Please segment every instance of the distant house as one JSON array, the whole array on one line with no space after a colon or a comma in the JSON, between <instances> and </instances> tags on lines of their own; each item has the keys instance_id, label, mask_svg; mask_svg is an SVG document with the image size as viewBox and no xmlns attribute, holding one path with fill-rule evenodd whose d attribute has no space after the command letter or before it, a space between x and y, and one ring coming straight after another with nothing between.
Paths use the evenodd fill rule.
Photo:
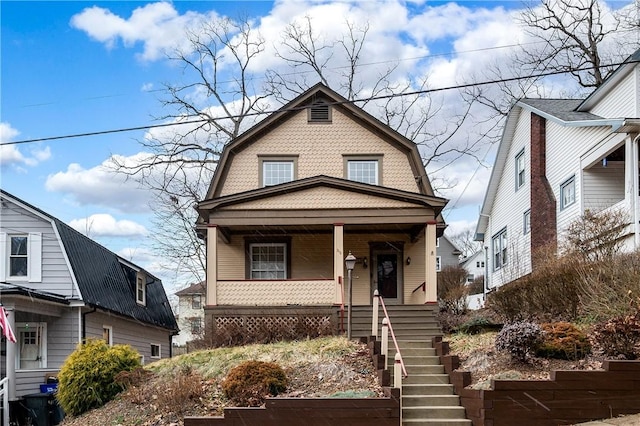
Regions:
<instances>
[{"instance_id":1,"label":"distant house","mask_svg":"<svg viewBox=\"0 0 640 426\"><path fill-rule=\"evenodd\" d=\"M146 270L120 257L54 217L15 196L0 189L0 300L8 315L8 320L17 338L16 344L2 340L1 374L9 379L8 392L11 399L37 392L48 374L55 375L66 358L78 344L88 338L104 339L110 344L129 344L138 351L145 363L171 356L172 335L177 333L177 326L161 281Z\"/></svg>"},{"instance_id":2,"label":"distant house","mask_svg":"<svg viewBox=\"0 0 640 426\"><path fill-rule=\"evenodd\" d=\"M475 291L467 296L467 306L472 309L477 309L484 306L484 286L485 264L485 254L483 250L480 250L461 260L460 264L467 272L467 281L468 285L471 285L479 280L482 280L482 288Z\"/></svg>"},{"instance_id":3,"label":"distant house","mask_svg":"<svg viewBox=\"0 0 640 426\"><path fill-rule=\"evenodd\" d=\"M640 131L640 49L613 72L606 81L585 99L522 99L515 104L508 115L477 226L477 239L483 241L487 251L487 289L493 289L531 272L540 258L534 254L541 249L554 250L561 244L568 226L588 210L592 212L625 211L628 221L623 235L625 248L631 250L640 247L640 192L638 160L640 151L638 143Z\"/></svg>"},{"instance_id":4,"label":"distant house","mask_svg":"<svg viewBox=\"0 0 640 426\"><path fill-rule=\"evenodd\" d=\"M417 145L327 87L319 83L232 141L225 148L205 199L198 206L200 218L198 228L207 241L207 278L206 315L215 317L213 324L234 321L239 307L249 307L255 312L273 312L272 307L304 309L323 307L333 310L347 299L345 258L351 252L357 259L353 275L353 305L371 305L373 291L377 289L389 304L436 304L436 238L442 235L445 226L441 213L447 200L435 196L425 171ZM426 281L426 290L418 289Z\"/></svg>"},{"instance_id":5,"label":"distant house","mask_svg":"<svg viewBox=\"0 0 640 426\"><path fill-rule=\"evenodd\" d=\"M174 337L173 342L175 346L183 346L195 339L202 338L204 331L204 311L206 292L206 282L202 282L196 283L175 293L178 298L178 313L177 317L180 333Z\"/></svg>"},{"instance_id":6,"label":"distant house","mask_svg":"<svg viewBox=\"0 0 640 426\"><path fill-rule=\"evenodd\" d=\"M462 253L449 238L444 235L437 239L436 262L436 269L439 273L444 267L458 267L460 262L460 257Z\"/></svg>"}]
</instances>

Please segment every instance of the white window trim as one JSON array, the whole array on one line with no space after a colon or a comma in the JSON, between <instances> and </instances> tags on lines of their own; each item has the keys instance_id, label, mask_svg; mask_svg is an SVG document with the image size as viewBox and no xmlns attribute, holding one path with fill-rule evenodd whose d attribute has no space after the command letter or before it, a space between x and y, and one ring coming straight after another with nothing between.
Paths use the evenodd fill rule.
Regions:
<instances>
[{"instance_id":1,"label":"white window trim","mask_svg":"<svg viewBox=\"0 0 640 426\"><path fill-rule=\"evenodd\" d=\"M288 261L288 244L283 242L272 242L274 243L266 242L256 242L250 243L249 250L249 275L250 279L257 280L261 280L266 278L254 278L253 275L254 270L253 267L253 249L256 247L262 247L266 246L271 247L284 247L283 260L284 266L283 271L285 276L281 278L273 278L276 279L287 279L288 275L287 265Z\"/></svg>"},{"instance_id":2,"label":"white window trim","mask_svg":"<svg viewBox=\"0 0 640 426\"><path fill-rule=\"evenodd\" d=\"M523 234L525 235L530 233L531 229L531 210L529 209L524 212L523 217Z\"/></svg>"},{"instance_id":3,"label":"white window trim","mask_svg":"<svg viewBox=\"0 0 640 426\"><path fill-rule=\"evenodd\" d=\"M374 185L380 185L380 164L378 159L359 159L353 158L347 160L347 179L352 181ZM374 172L375 180L374 182L363 182L355 179L352 175L352 171L351 166L358 163L368 163L373 164L375 168Z\"/></svg>"},{"instance_id":4,"label":"white window trim","mask_svg":"<svg viewBox=\"0 0 640 426\"><path fill-rule=\"evenodd\" d=\"M34 327L41 327L40 342L40 357L41 357L39 370L48 368L47 352L48 354L47 345L47 322L21 322L15 324L15 333L18 340L17 345L20 344L20 332L25 330L28 324L30 329ZM24 371L35 370L33 369L20 369L20 349L18 345L15 361L15 367L17 371Z\"/></svg>"},{"instance_id":5,"label":"white window trim","mask_svg":"<svg viewBox=\"0 0 640 426\"><path fill-rule=\"evenodd\" d=\"M192 294L191 299L191 309L197 310L202 309L202 299L203 299L201 294ZM198 301L198 307L194 307L194 302L197 295Z\"/></svg>"},{"instance_id":6,"label":"white window trim","mask_svg":"<svg viewBox=\"0 0 640 426\"><path fill-rule=\"evenodd\" d=\"M8 234L4 232L0 234L0 281L4 281L8 278L14 281L42 282L42 233L35 232L29 233L22 233ZM10 270L11 237L27 236L27 276L9 276Z\"/></svg>"},{"instance_id":7,"label":"white window trim","mask_svg":"<svg viewBox=\"0 0 640 426\"><path fill-rule=\"evenodd\" d=\"M146 306L146 277L144 273L138 272L136 275L136 288L135 292L136 302L141 305ZM142 298L139 297L140 290L142 290Z\"/></svg>"},{"instance_id":8,"label":"white window trim","mask_svg":"<svg viewBox=\"0 0 640 426\"><path fill-rule=\"evenodd\" d=\"M492 237L492 248L493 270L496 271L501 269L508 264L507 239L507 230L508 229L504 228ZM499 254L500 263L496 262L496 254ZM498 244L498 249L496 253L496 241Z\"/></svg>"},{"instance_id":9,"label":"white window trim","mask_svg":"<svg viewBox=\"0 0 640 426\"><path fill-rule=\"evenodd\" d=\"M162 355L161 344L151 343L150 346L150 358L155 359L161 359ZM152 347L157 346L158 348L158 355L156 356L153 355Z\"/></svg>"},{"instance_id":10,"label":"white window trim","mask_svg":"<svg viewBox=\"0 0 640 426\"><path fill-rule=\"evenodd\" d=\"M561 183L560 188L560 209L561 211L574 204L575 204L577 196L576 191L575 175ZM572 186L573 198L570 202L565 204L565 198L564 196L565 190Z\"/></svg>"},{"instance_id":11,"label":"white window trim","mask_svg":"<svg viewBox=\"0 0 640 426\"><path fill-rule=\"evenodd\" d=\"M272 186L276 184L265 185L265 170L264 163L276 163L291 164L291 174L289 182L297 179L297 166L298 156L288 155L258 155L259 167L259 187ZM288 182L284 181L279 184Z\"/></svg>"},{"instance_id":12,"label":"white window trim","mask_svg":"<svg viewBox=\"0 0 640 426\"><path fill-rule=\"evenodd\" d=\"M193 318L189 318L189 330L192 335L201 333L203 328L203 322L201 317L191 317ZM198 331L194 331L193 328L194 321L195 321L198 320L199 325L199 329Z\"/></svg>"},{"instance_id":13,"label":"white window trim","mask_svg":"<svg viewBox=\"0 0 640 426\"><path fill-rule=\"evenodd\" d=\"M526 170L525 155L524 147L515 157L515 187L516 191L522 187L523 187L526 181ZM520 160L522 160L522 168L520 168Z\"/></svg>"}]
</instances>

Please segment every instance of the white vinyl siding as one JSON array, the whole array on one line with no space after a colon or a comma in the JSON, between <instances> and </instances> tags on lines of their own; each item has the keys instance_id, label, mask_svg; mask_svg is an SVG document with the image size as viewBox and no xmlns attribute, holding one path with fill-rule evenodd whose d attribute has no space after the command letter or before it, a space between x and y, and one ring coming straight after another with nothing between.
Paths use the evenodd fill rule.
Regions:
<instances>
[{"instance_id":1,"label":"white vinyl siding","mask_svg":"<svg viewBox=\"0 0 640 426\"><path fill-rule=\"evenodd\" d=\"M636 83L638 68L637 66L635 70L631 72L608 93L591 109L591 113L607 118L630 117L638 117L636 106L637 91L636 90Z\"/></svg>"},{"instance_id":2,"label":"white vinyl siding","mask_svg":"<svg viewBox=\"0 0 640 426\"><path fill-rule=\"evenodd\" d=\"M625 164L621 161L609 161L605 168L600 162L590 168L583 171L583 184L582 197L583 208L593 211L599 211L615 204L625 199Z\"/></svg>"},{"instance_id":3,"label":"white vinyl siding","mask_svg":"<svg viewBox=\"0 0 640 426\"><path fill-rule=\"evenodd\" d=\"M532 211L528 210L524 212L523 217L523 234L527 234L530 232L531 228L531 212Z\"/></svg>"}]
</instances>

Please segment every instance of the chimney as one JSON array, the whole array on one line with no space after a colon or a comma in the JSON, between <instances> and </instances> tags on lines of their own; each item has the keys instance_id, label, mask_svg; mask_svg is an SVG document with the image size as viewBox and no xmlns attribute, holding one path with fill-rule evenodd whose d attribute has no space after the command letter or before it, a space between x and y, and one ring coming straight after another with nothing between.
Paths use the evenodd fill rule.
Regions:
<instances>
[{"instance_id":1,"label":"chimney","mask_svg":"<svg viewBox=\"0 0 640 426\"><path fill-rule=\"evenodd\" d=\"M532 270L536 268L545 257L540 257L549 250L555 254L557 250L557 236L556 201L551 187L546 176L546 119L531 112L531 128L530 141L531 163L531 190L530 195L531 217L531 248Z\"/></svg>"}]
</instances>

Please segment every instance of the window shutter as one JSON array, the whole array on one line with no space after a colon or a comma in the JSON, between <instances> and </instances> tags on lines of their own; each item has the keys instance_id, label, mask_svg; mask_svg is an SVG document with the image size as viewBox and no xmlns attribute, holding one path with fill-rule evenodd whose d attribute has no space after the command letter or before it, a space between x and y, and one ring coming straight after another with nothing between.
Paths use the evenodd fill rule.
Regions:
<instances>
[{"instance_id":1,"label":"window shutter","mask_svg":"<svg viewBox=\"0 0 640 426\"><path fill-rule=\"evenodd\" d=\"M7 237L7 233L0 233L0 281L4 282L6 279L6 267L8 263Z\"/></svg>"},{"instance_id":2,"label":"window shutter","mask_svg":"<svg viewBox=\"0 0 640 426\"><path fill-rule=\"evenodd\" d=\"M311 106L310 109L310 121L330 121L330 117L329 104L319 103Z\"/></svg>"},{"instance_id":3,"label":"window shutter","mask_svg":"<svg viewBox=\"0 0 640 426\"><path fill-rule=\"evenodd\" d=\"M29 233L28 240L28 252L29 282L42 282L42 233Z\"/></svg>"}]
</instances>

